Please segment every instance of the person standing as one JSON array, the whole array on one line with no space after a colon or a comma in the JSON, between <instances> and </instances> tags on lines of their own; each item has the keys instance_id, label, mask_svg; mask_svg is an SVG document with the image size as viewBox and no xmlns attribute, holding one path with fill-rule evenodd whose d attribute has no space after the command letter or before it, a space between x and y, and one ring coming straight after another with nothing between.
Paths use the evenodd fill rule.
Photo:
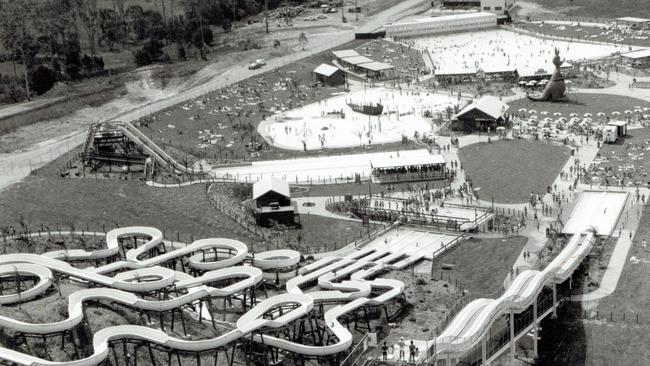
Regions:
<instances>
[{"instance_id":1,"label":"person standing","mask_svg":"<svg viewBox=\"0 0 650 366\"><path fill-rule=\"evenodd\" d=\"M387 361L387 353L388 347L386 343L387 342L383 342L381 349L382 349L382 358L384 362Z\"/></svg>"},{"instance_id":2,"label":"person standing","mask_svg":"<svg viewBox=\"0 0 650 366\"><path fill-rule=\"evenodd\" d=\"M415 363L416 348L413 342L413 340L411 340L409 346L409 363Z\"/></svg>"},{"instance_id":3,"label":"person standing","mask_svg":"<svg viewBox=\"0 0 650 366\"><path fill-rule=\"evenodd\" d=\"M399 356L398 360L401 360L405 358L405 347L406 345L403 337L401 337L399 343L398 341L399 352Z\"/></svg>"}]
</instances>

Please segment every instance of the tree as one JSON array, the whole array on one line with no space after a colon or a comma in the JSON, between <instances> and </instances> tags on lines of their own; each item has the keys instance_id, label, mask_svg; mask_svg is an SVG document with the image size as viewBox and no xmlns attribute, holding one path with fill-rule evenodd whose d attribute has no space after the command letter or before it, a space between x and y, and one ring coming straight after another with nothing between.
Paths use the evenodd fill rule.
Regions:
<instances>
[{"instance_id":1,"label":"tree","mask_svg":"<svg viewBox=\"0 0 650 366\"><path fill-rule=\"evenodd\" d=\"M30 76L30 81L33 89L36 93L40 95L46 92L51 89L54 84L58 79L57 74L52 70L43 65L39 65Z\"/></svg>"},{"instance_id":2,"label":"tree","mask_svg":"<svg viewBox=\"0 0 650 366\"><path fill-rule=\"evenodd\" d=\"M126 37L126 24L121 20L116 12L110 9L101 9L99 12L99 25L102 34L101 41L111 50L113 50L113 43L120 43L124 44Z\"/></svg>"},{"instance_id":3,"label":"tree","mask_svg":"<svg viewBox=\"0 0 650 366\"><path fill-rule=\"evenodd\" d=\"M33 49L32 45L33 38L28 27L28 22L34 14L31 10L35 9L35 4L30 0L15 0L7 3L3 3L2 12L0 12L0 38L5 49L10 50L21 60L24 66L25 94L28 100L30 97L30 93L28 73L28 69L32 67L34 63L34 57L38 50L33 55L29 51Z\"/></svg>"},{"instance_id":4,"label":"tree","mask_svg":"<svg viewBox=\"0 0 650 366\"><path fill-rule=\"evenodd\" d=\"M75 0L75 6L74 10L84 26L88 37L89 49L92 55L95 55L96 36L98 28L99 18L99 13L97 5L97 0Z\"/></svg>"},{"instance_id":5,"label":"tree","mask_svg":"<svg viewBox=\"0 0 650 366\"><path fill-rule=\"evenodd\" d=\"M303 51L305 50L305 44L309 43L306 35L304 32L301 32L299 36L298 41L299 42L301 46Z\"/></svg>"},{"instance_id":6,"label":"tree","mask_svg":"<svg viewBox=\"0 0 650 366\"><path fill-rule=\"evenodd\" d=\"M71 79L79 78L82 64L81 55L81 49L78 38L71 38L66 41L63 46L63 51L65 64L64 68L66 73Z\"/></svg>"}]
</instances>

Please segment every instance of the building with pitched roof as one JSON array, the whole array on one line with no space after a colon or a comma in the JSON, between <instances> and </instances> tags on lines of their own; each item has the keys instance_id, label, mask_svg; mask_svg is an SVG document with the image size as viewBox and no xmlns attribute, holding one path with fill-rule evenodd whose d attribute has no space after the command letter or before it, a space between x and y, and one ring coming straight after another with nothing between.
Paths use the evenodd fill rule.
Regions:
<instances>
[{"instance_id":1,"label":"building with pitched roof","mask_svg":"<svg viewBox=\"0 0 650 366\"><path fill-rule=\"evenodd\" d=\"M506 121L506 112L510 106L500 101L498 98L491 96L485 96L468 105L458 112L454 117L455 121L453 125L455 129L470 131L477 130L485 130L490 126L494 131L497 126L504 125Z\"/></svg>"}]
</instances>

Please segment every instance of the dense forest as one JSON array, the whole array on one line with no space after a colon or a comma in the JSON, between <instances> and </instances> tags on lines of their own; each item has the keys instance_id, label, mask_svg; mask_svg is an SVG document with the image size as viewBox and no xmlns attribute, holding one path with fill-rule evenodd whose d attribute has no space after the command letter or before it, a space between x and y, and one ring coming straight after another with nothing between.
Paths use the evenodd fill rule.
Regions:
<instances>
[{"instance_id":1,"label":"dense forest","mask_svg":"<svg viewBox=\"0 0 650 366\"><path fill-rule=\"evenodd\" d=\"M103 57L110 57L112 52L128 50L132 55L134 66L140 66L160 62L171 62L170 45L174 45L175 59L186 60L190 54L205 60L205 49L212 46L215 41L214 26L229 32L233 22L264 11L264 0L96 0L0 0L0 62L11 63L13 67L5 67L0 75L0 94L6 102L17 102L46 92L58 81L77 80L107 73ZM283 0L268 0L269 10L278 7Z\"/></svg>"}]
</instances>

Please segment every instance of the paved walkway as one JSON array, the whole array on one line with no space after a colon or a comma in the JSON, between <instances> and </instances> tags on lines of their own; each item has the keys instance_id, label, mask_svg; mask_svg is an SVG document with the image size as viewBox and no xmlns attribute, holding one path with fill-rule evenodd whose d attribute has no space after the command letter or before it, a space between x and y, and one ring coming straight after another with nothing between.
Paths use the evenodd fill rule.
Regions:
<instances>
[{"instance_id":1,"label":"paved walkway","mask_svg":"<svg viewBox=\"0 0 650 366\"><path fill-rule=\"evenodd\" d=\"M581 301L585 302L597 300L610 295L616 290L621 274L626 263L629 250L632 245L632 241L629 237L630 230L622 230L620 235L615 245L615 247L600 284L599 288L587 294L577 295L571 297L571 301Z\"/></svg>"}]
</instances>

